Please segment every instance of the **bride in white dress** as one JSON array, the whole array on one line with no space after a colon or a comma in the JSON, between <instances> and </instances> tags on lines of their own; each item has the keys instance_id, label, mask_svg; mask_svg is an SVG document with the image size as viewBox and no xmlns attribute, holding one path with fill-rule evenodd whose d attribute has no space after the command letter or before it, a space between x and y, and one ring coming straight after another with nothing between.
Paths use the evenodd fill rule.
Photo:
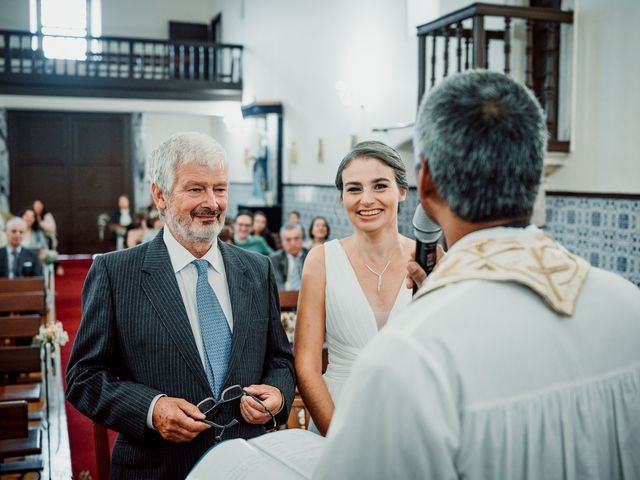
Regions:
<instances>
[{"instance_id":1,"label":"bride in white dress","mask_svg":"<svg viewBox=\"0 0 640 480\"><path fill-rule=\"evenodd\" d=\"M295 336L295 362L299 390L313 420L311 429L325 435L328 428L343 385L359 352L377 333L396 310L408 304L411 299L411 291L405 285L407 266L415 249L415 241L398 234L397 212L399 204L405 200L408 187L405 166L397 152L381 142L370 141L358 144L342 161L338 169L335 183L355 234L340 240L333 240L313 249L305 260L298 306L297 324ZM326 373L322 376L322 351L325 338L328 351L328 364Z\"/></svg>"}]
</instances>

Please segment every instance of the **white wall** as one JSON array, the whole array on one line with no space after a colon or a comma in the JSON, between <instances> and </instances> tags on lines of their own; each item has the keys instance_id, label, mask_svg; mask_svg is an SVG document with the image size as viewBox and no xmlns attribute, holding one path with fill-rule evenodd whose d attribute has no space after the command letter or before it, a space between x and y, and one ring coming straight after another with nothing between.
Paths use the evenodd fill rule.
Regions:
<instances>
[{"instance_id":1,"label":"white wall","mask_svg":"<svg viewBox=\"0 0 640 480\"><path fill-rule=\"evenodd\" d=\"M562 160L564 165L547 180L547 190L609 193L613 192L639 194L640 189L640 56L636 50L640 42L640 3L636 0L576 0L575 27L574 101L573 134L571 145L571 153Z\"/></svg>"},{"instance_id":2,"label":"white wall","mask_svg":"<svg viewBox=\"0 0 640 480\"><path fill-rule=\"evenodd\" d=\"M349 147L349 136L356 133L360 139L377 138L396 146L411 137L410 129L387 134L371 134L370 129L414 120L416 103L417 51L413 27L472 3L468 1L379 0L374 4L365 0L312 2L295 0L275 0L268 2L257 0L221 0L215 5L222 9L225 41L245 44L245 103L257 100L282 100L285 110L285 182L330 184L337 164ZM640 61L630 45L640 45L640 2L633 0L578 0L564 3L575 8L573 84L571 153L550 160L563 165L547 181L546 189L585 192L640 193L640 137L638 123L640 112L640 89L636 86L640 75ZM335 87L338 80L345 80L355 93L352 105L344 105ZM325 142L325 161L317 160L317 145L320 138ZM523 6L523 0L496 1L492 2Z\"/></svg>"},{"instance_id":3,"label":"white wall","mask_svg":"<svg viewBox=\"0 0 640 480\"><path fill-rule=\"evenodd\" d=\"M0 0L0 29L20 30L29 31L30 26L29 21L29 0Z\"/></svg>"},{"instance_id":4,"label":"white wall","mask_svg":"<svg viewBox=\"0 0 640 480\"><path fill-rule=\"evenodd\" d=\"M290 183L331 184L338 162L348 152L352 135L357 135L359 140L376 137L395 144L410 137L410 129L392 136L371 134L371 129L414 120L417 98L417 39L407 33L406 3L398 0L379 0L374 3L366 0L326 0L322 2L291 0L274 0L267 2L260 0L224 0L216 3L222 8L224 41L244 44L244 102L280 100L284 104L284 182ZM318 160L318 142L321 138L325 157ZM341 80L344 88L341 95L336 86ZM250 178L247 166L241 177ZM234 152L238 147L227 147Z\"/></svg>"},{"instance_id":5,"label":"white wall","mask_svg":"<svg viewBox=\"0 0 640 480\"><path fill-rule=\"evenodd\" d=\"M209 24L213 18L211 0L190 0L186 1L164 0L102 0L103 35L122 36L162 39L169 38L168 20L183 22L205 23Z\"/></svg>"}]
</instances>

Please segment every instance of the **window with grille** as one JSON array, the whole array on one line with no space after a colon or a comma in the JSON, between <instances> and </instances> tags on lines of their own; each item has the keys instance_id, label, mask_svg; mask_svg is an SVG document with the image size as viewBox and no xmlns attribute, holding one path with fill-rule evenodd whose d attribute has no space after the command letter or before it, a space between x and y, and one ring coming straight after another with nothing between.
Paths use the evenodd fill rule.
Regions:
<instances>
[{"instance_id":1,"label":"window with grille","mask_svg":"<svg viewBox=\"0 0 640 480\"><path fill-rule=\"evenodd\" d=\"M41 37L34 38L32 47L35 49L42 48L47 58L85 60L88 50L95 52L98 47L97 42L89 42L86 37L99 37L101 33L101 0L30 0L30 22L31 32L41 34Z\"/></svg>"}]
</instances>

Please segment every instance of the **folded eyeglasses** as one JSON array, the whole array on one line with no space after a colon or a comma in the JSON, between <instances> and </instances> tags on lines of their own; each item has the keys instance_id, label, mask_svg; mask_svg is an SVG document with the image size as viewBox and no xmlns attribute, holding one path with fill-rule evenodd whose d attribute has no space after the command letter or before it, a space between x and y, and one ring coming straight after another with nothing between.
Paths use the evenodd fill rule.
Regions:
<instances>
[{"instance_id":1,"label":"folded eyeglasses","mask_svg":"<svg viewBox=\"0 0 640 480\"><path fill-rule=\"evenodd\" d=\"M200 412L206 415L212 412L215 416L215 410L222 405L240 398L243 396L249 396L261 405L264 411L269 414L272 424L271 428L267 429L267 433L277 430L277 424L273 414L261 399L247 392L239 385L234 385L227 388L221 392L219 400L209 397L198 403L197 407ZM216 441L221 440L226 429L236 425L239 421L234 418L229 423L222 425L207 419L202 420L205 424L221 429L219 434L214 437Z\"/></svg>"}]
</instances>

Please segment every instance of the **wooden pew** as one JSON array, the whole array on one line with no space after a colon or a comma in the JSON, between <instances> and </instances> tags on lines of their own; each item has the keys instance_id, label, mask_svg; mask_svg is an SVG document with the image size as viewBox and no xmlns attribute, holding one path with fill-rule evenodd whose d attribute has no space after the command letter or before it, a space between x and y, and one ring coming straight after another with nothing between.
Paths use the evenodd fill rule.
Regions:
<instances>
[{"instance_id":1,"label":"wooden pew","mask_svg":"<svg viewBox=\"0 0 640 480\"><path fill-rule=\"evenodd\" d=\"M23 384L0 385L0 401L10 401L23 400L30 403L40 402L41 396L42 387L41 383L29 383Z\"/></svg>"},{"instance_id":2,"label":"wooden pew","mask_svg":"<svg viewBox=\"0 0 640 480\"><path fill-rule=\"evenodd\" d=\"M40 383L42 378L41 348L37 346L4 346L0 348L0 384L19 384Z\"/></svg>"},{"instance_id":3,"label":"wooden pew","mask_svg":"<svg viewBox=\"0 0 640 480\"><path fill-rule=\"evenodd\" d=\"M0 293L0 313L19 313L24 312L37 313L43 315L46 313L45 294L44 290L40 291L25 292L9 293Z\"/></svg>"},{"instance_id":4,"label":"wooden pew","mask_svg":"<svg viewBox=\"0 0 640 480\"><path fill-rule=\"evenodd\" d=\"M42 451L42 432L40 428L28 428L28 410L26 401L13 401L11 402L0 402L0 476L25 473L43 470L43 463L39 456ZM15 457L24 457L37 454L39 457L22 460L6 461L4 459Z\"/></svg>"},{"instance_id":5,"label":"wooden pew","mask_svg":"<svg viewBox=\"0 0 640 480\"><path fill-rule=\"evenodd\" d=\"M0 278L0 314L7 313L20 313L24 312L46 314L46 298L44 277L34 277L32 278L20 278L14 279Z\"/></svg>"},{"instance_id":6,"label":"wooden pew","mask_svg":"<svg viewBox=\"0 0 640 480\"><path fill-rule=\"evenodd\" d=\"M0 373L6 374L21 373L30 373L41 372L41 350L39 346L9 346L7 347L0 347Z\"/></svg>"},{"instance_id":7,"label":"wooden pew","mask_svg":"<svg viewBox=\"0 0 640 480\"><path fill-rule=\"evenodd\" d=\"M28 436L28 423L27 419L28 411L27 401L21 400L19 401L12 401L0 402L0 440L19 438L24 438Z\"/></svg>"},{"instance_id":8,"label":"wooden pew","mask_svg":"<svg viewBox=\"0 0 640 480\"><path fill-rule=\"evenodd\" d=\"M44 277L29 277L27 278L18 278L12 279L4 278L0 278L0 293L19 293L39 291L45 291Z\"/></svg>"},{"instance_id":9,"label":"wooden pew","mask_svg":"<svg viewBox=\"0 0 640 480\"><path fill-rule=\"evenodd\" d=\"M37 335L43 318L37 314L27 314L25 315L18 315L0 316L0 338L5 339L11 339L32 338Z\"/></svg>"}]
</instances>

